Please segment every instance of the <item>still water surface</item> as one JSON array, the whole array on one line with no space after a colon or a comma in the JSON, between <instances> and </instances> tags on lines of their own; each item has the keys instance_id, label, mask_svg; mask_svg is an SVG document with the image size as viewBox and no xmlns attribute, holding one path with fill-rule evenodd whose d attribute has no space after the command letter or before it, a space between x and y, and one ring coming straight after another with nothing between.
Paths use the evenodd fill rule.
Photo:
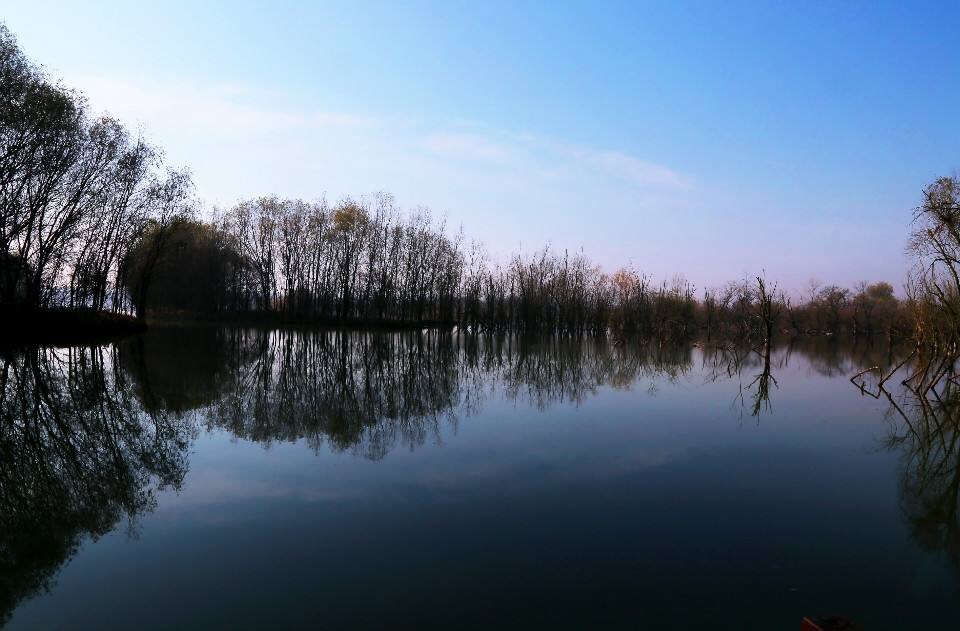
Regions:
<instances>
[{"instance_id":1,"label":"still water surface","mask_svg":"<svg viewBox=\"0 0 960 631\"><path fill-rule=\"evenodd\" d=\"M13 629L519 628L796 629L803 615L844 614L870 629L960 629L959 447L955 422L918 418L901 398L902 416L886 400L862 395L847 379L863 367L888 364L898 353L879 343L804 340L774 349L769 365L748 349L460 336L437 333L364 333L245 330L208 327L156 327L142 337L98 347L38 348L3 356L0 469L0 622Z\"/></svg>"}]
</instances>

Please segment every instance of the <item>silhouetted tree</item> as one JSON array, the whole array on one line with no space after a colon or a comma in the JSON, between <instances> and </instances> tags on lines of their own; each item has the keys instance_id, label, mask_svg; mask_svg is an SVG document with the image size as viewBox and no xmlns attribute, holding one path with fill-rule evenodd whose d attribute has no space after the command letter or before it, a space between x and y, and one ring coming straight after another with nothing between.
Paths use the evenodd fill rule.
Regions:
<instances>
[{"instance_id":1,"label":"silhouetted tree","mask_svg":"<svg viewBox=\"0 0 960 631\"><path fill-rule=\"evenodd\" d=\"M0 302L34 308L54 306L122 310L125 305L120 263L134 238L149 224L164 226L173 209L181 206L190 183L184 174L157 175L160 164L159 152L141 138L133 138L116 119L92 116L83 97L49 81L40 69L27 60L4 25L0 27L0 229Z\"/></svg>"}]
</instances>

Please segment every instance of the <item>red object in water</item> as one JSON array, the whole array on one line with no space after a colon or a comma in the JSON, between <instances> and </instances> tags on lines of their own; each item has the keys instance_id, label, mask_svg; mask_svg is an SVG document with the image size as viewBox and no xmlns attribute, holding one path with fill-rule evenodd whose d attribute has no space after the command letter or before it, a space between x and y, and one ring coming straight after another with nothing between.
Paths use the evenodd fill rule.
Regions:
<instances>
[{"instance_id":1,"label":"red object in water","mask_svg":"<svg viewBox=\"0 0 960 631\"><path fill-rule=\"evenodd\" d=\"M849 619L843 616L830 615L826 616L811 618L807 617L803 618L801 626L801 631L862 631L861 627Z\"/></svg>"}]
</instances>

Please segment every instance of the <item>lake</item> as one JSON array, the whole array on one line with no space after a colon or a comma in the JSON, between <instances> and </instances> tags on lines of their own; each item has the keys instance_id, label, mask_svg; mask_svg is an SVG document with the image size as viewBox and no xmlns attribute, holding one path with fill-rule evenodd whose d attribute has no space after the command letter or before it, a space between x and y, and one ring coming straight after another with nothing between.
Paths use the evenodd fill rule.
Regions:
<instances>
[{"instance_id":1,"label":"lake","mask_svg":"<svg viewBox=\"0 0 960 631\"><path fill-rule=\"evenodd\" d=\"M881 341L808 338L775 346L769 357L745 347L707 343L669 344L460 335L441 332L364 332L244 329L197 326L154 326L146 335L100 346L25 349L3 354L0 464L0 618L6 629L244 629L503 628L799 629L801 617L839 613L870 629L960 629L960 448L955 415L929 414L900 391L891 397L863 394L848 378L866 367L895 365L904 352Z\"/></svg>"}]
</instances>

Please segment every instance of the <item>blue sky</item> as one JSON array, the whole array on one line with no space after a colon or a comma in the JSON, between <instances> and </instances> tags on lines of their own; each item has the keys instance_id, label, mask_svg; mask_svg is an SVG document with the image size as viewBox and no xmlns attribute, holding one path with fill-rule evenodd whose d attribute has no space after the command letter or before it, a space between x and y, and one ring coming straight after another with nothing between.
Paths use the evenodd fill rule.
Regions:
<instances>
[{"instance_id":1,"label":"blue sky","mask_svg":"<svg viewBox=\"0 0 960 631\"><path fill-rule=\"evenodd\" d=\"M236 2L85 3L5 0L0 15L31 57L89 97L95 107L119 116L165 148L169 162L191 166L199 195L210 205L228 206L240 198L272 193L309 199L389 191L405 209L425 205L499 256L518 249L581 249L609 270L627 262L662 279L681 272L700 288L763 271L789 289L801 289L810 278L850 285L861 279L902 283L908 264L903 252L912 210L925 183L960 169L960 54L955 43L960 4L800 3L331 2L327 3Z\"/></svg>"}]
</instances>

